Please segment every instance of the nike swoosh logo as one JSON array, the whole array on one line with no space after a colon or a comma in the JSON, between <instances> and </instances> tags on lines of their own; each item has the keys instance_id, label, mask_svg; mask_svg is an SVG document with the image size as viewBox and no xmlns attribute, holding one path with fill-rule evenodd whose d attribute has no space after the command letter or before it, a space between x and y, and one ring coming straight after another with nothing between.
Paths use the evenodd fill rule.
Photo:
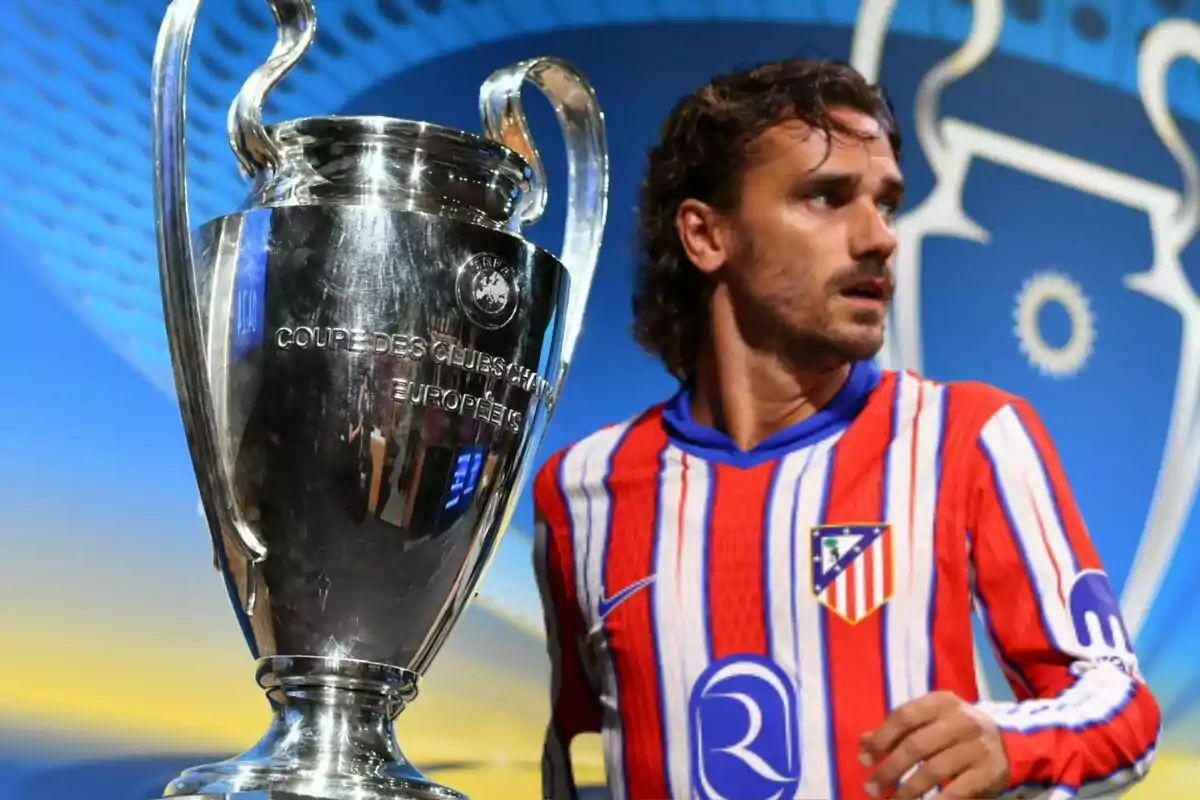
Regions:
<instances>
[{"instance_id":1,"label":"nike swoosh logo","mask_svg":"<svg viewBox=\"0 0 1200 800\"><path fill-rule=\"evenodd\" d=\"M655 576L651 575L636 582L622 589L609 597L601 597L598 603L598 612L601 619L607 617L618 606L643 589L647 587L655 580Z\"/></svg>"}]
</instances>

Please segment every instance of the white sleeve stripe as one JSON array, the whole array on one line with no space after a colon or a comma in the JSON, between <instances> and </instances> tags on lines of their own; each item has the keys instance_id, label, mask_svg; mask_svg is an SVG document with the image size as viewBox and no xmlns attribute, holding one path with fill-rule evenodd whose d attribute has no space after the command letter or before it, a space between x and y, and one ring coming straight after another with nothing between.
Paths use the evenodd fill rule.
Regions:
<instances>
[{"instance_id":1,"label":"white sleeve stripe","mask_svg":"<svg viewBox=\"0 0 1200 800\"><path fill-rule=\"evenodd\" d=\"M1061 569L1074 573L1078 570L1074 552L1063 526L1061 509L1052 489L1043 459L1031 435L1012 406L1006 406L998 415L1006 432L1005 436L1024 469L1040 517L1045 525L1047 542L1052 557Z\"/></svg>"},{"instance_id":2,"label":"white sleeve stripe","mask_svg":"<svg viewBox=\"0 0 1200 800\"><path fill-rule=\"evenodd\" d=\"M587 570L589 538L587 508L588 504L585 497L588 465L588 450L586 441L573 446L564 457L560 465L558 479L558 489L566 506L568 525L568 539L570 543L574 579L579 602L586 608L590 607L590 597L587 584Z\"/></svg>"},{"instance_id":3,"label":"white sleeve stripe","mask_svg":"<svg viewBox=\"0 0 1200 800\"><path fill-rule=\"evenodd\" d=\"M1006 405L984 427L979 440L994 471L998 496L1007 516L1027 573L1037 598L1041 618L1047 635L1054 646L1064 653L1074 653L1079 649L1070 645L1074 640L1073 625L1066 602L1066 593L1076 573L1074 557L1061 527L1059 514L1053 501L1040 457L1012 407Z\"/></svg>"},{"instance_id":4,"label":"white sleeve stripe","mask_svg":"<svg viewBox=\"0 0 1200 800\"><path fill-rule=\"evenodd\" d=\"M1137 683L1122 671L1108 666L1088 669L1072 686L1056 697L1013 703L994 703L980 704L980 708L989 714L1001 729L1029 734L1052 729L1082 732L1109 722L1126 708L1136 693Z\"/></svg>"},{"instance_id":5,"label":"white sleeve stripe","mask_svg":"<svg viewBox=\"0 0 1200 800\"><path fill-rule=\"evenodd\" d=\"M577 591L584 619L584 633L594 657L598 699L603 710L602 739L610 793L614 800L624 800L626 791L624 741L618 705L619 689L603 621L599 614L599 604L605 593L604 579L607 544L610 531L611 505L607 482L613 454L620 446L633 423L632 419L621 424L602 429L573 446L563 458L560 474L560 490L567 503Z\"/></svg>"},{"instance_id":6,"label":"white sleeve stripe","mask_svg":"<svg viewBox=\"0 0 1200 800\"><path fill-rule=\"evenodd\" d=\"M568 450L560 465L559 489L567 506L574 569L578 595L591 623L596 617L596 607L603 592L603 564L610 504L605 484L612 455L630 426L628 422L601 430L576 444Z\"/></svg>"}]
</instances>

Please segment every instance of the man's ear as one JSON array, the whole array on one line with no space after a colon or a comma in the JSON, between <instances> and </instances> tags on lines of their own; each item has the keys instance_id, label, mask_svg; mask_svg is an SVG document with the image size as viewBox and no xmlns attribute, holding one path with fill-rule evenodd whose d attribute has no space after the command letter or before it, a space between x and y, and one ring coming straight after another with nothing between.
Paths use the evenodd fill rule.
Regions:
<instances>
[{"instance_id":1,"label":"man's ear","mask_svg":"<svg viewBox=\"0 0 1200 800\"><path fill-rule=\"evenodd\" d=\"M688 198L680 204L675 219L676 230L683 250L692 264L704 274L711 275L727 263L730 247L728 226L722 214L711 206L701 201Z\"/></svg>"}]
</instances>

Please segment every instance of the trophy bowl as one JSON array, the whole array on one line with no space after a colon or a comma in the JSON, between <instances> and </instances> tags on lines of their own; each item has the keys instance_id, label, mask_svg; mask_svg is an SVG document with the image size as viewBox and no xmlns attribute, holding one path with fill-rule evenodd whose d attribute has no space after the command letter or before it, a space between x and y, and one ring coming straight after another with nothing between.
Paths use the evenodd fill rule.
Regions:
<instances>
[{"instance_id":1,"label":"trophy bowl","mask_svg":"<svg viewBox=\"0 0 1200 800\"><path fill-rule=\"evenodd\" d=\"M187 214L184 97L188 51L200 0L173 0L162 26L154 67L155 200L164 314L184 426L220 571L275 713L268 731L254 747L231 760L189 769L166 788L165 797L366 800L463 797L427 779L402 755L392 720L417 694L418 683L472 595L507 525L570 362L599 248L607 201L607 163L602 116L586 80L565 61L541 57L497 71L480 88L484 136L414 121L375 117L310 117L264 127L260 111L266 93L303 55L315 36L315 12L310 0L269 0L280 35L273 56L248 79L229 112L230 142L251 187L240 209L191 230ZM544 173L521 109L520 90L526 81L538 87L554 106L566 137L571 180L562 259L522 239L520 228L539 219L546 202Z\"/></svg>"}]
</instances>

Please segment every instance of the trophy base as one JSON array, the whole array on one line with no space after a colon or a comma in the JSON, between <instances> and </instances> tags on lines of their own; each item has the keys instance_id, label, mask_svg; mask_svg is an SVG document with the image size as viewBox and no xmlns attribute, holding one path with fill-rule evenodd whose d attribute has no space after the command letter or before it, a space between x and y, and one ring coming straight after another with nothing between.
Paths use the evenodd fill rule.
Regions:
<instances>
[{"instance_id":1,"label":"trophy base","mask_svg":"<svg viewBox=\"0 0 1200 800\"><path fill-rule=\"evenodd\" d=\"M393 719L416 694L417 675L411 671L376 663L314 657L274 657L260 661L259 682L280 705L266 734L253 748L229 760L189 769L169 784L163 797L176 800L467 800L465 795L426 779L405 757L394 737Z\"/></svg>"},{"instance_id":2,"label":"trophy base","mask_svg":"<svg viewBox=\"0 0 1200 800\"><path fill-rule=\"evenodd\" d=\"M239 769L238 758L229 761L188 770L168 787L164 800L468 800L466 795L431 781L413 769L411 777L405 778L395 775L337 786L326 778L312 777L305 779L295 773L278 772L273 774L261 769L261 764L254 764L254 774ZM245 790L231 791L213 791L205 787L199 793L177 794L173 788L199 784L215 787L245 786ZM278 785L296 784L297 789L266 789L249 787L263 783ZM314 784L310 790L305 790L305 784ZM226 771L217 771L231 767Z\"/></svg>"}]
</instances>

